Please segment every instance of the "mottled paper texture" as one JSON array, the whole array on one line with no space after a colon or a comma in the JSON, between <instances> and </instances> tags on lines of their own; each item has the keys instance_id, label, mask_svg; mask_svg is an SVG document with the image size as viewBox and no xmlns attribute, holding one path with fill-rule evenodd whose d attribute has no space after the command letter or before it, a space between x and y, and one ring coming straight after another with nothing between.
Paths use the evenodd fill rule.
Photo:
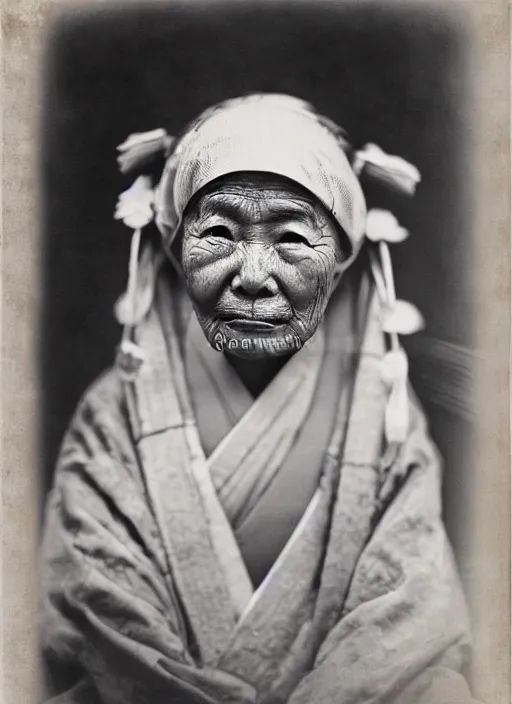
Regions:
<instances>
[{"instance_id":1,"label":"mottled paper texture","mask_svg":"<svg viewBox=\"0 0 512 704\"><path fill-rule=\"evenodd\" d=\"M2 543L0 700L6 704L23 704L41 700L37 637L38 560L40 435L40 388L37 348L41 330L41 217L39 198L43 70L48 33L60 14L113 6L110 2L50 0L5 0L2 8L3 30L3 131L2 346L2 509L0 514ZM470 83L466 111L470 138L467 143L474 176L471 232L476 263L473 290L475 345L483 360L476 381L476 422L478 440L467 509L467 539L471 574L470 593L475 644L473 682L476 697L487 704L504 704L510 701L510 486L509 421L510 234L509 55L510 30L506 0L449 1L427 5L432 13L451 13L467 32ZM400 2L380 2L380 12ZM427 4L409 2L407 7ZM287 2L292 12L295 3Z\"/></svg>"}]
</instances>

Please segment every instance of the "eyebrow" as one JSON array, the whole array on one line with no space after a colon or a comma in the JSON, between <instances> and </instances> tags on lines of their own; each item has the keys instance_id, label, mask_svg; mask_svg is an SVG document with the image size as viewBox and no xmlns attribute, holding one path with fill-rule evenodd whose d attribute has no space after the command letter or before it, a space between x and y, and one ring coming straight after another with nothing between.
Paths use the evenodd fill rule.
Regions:
<instances>
[{"instance_id":1,"label":"eyebrow","mask_svg":"<svg viewBox=\"0 0 512 704\"><path fill-rule=\"evenodd\" d=\"M292 220L300 220L316 227L318 225L313 207L305 201L302 207L291 202L281 204L277 204L268 211L268 220L275 224L286 222ZM200 216L209 216L216 214L227 217L236 222L244 225L248 220L243 211L238 205L226 199L219 200L221 201L203 203L200 207Z\"/></svg>"}]
</instances>

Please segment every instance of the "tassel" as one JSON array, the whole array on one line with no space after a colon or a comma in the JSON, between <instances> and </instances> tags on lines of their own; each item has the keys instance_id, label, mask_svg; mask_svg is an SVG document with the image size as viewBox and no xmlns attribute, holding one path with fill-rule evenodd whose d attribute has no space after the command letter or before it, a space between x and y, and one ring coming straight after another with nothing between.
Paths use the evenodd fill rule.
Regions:
<instances>
[{"instance_id":1,"label":"tassel","mask_svg":"<svg viewBox=\"0 0 512 704\"><path fill-rule=\"evenodd\" d=\"M126 299L126 307L129 311L128 315L133 320L136 316L136 308L137 304L136 300L137 282L138 261L141 238L141 229L136 229L131 240L129 261L127 290L125 295ZM125 330L131 325L129 324L125 326Z\"/></svg>"},{"instance_id":2,"label":"tassel","mask_svg":"<svg viewBox=\"0 0 512 704\"><path fill-rule=\"evenodd\" d=\"M117 159L118 165L121 173L125 174L131 171L143 169L154 164L160 159L166 159L176 138L169 135L165 130L161 128L146 132L132 134L122 143L116 148L120 153Z\"/></svg>"},{"instance_id":3,"label":"tassel","mask_svg":"<svg viewBox=\"0 0 512 704\"><path fill-rule=\"evenodd\" d=\"M131 335L131 325L126 324L123 329L122 341L116 359L116 363L123 377L127 381L132 381L138 372L144 360L144 351L130 339ZM129 315L132 320L135 319L137 302L136 303L138 259L141 239L141 232L140 228L134 231L131 242L130 249L128 281L127 290L125 295L126 303L126 307L129 311Z\"/></svg>"},{"instance_id":4,"label":"tassel","mask_svg":"<svg viewBox=\"0 0 512 704\"><path fill-rule=\"evenodd\" d=\"M398 348L388 351L381 360L381 377L387 387L391 389L397 382L406 379L408 374L408 360L405 351L402 347L398 346Z\"/></svg>"},{"instance_id":5,"label":"tassel","mask_svg":"<svg viewBox=\"0 0 512 704\"><path fill-rule=\"evenodd\" d=\"M388 185L398 191L410 195L414 195L417 185L421 179L420 173L416 167L400 157L387 154L375 144L368 144L361 150L356 152L353 165L353 169L358 176L364 173Z\"/></svg>"},{"instance_id":6,"label":"tassel","mask_svg":"<svg viewBox=\"0 0 512 704\"><path fill-rule=\"evenodd\" d=\"M384 309L383 314L383 330L391 335L402 334L413 334L424 328L424 321L423 317L417 308L411 303L396 299L394 279L390 251L387 243L382 240L379 244L379 252L382 265L382 275L384 280L387 293L387 304Z\"/></svg>"},{"instance_id":7,"label":"tassel","mask_svg":"<svg viewBox=\"0 0 512 704\"><path fill-rule=\"evenodd\" d=\"M388 443L403 443L406 439L409 426L409 404L407 383L408 375L408 360L404 349L400 346L398 334L411 334L422 328L424 324L423 318L417 308L408 302L397 300L391 258L387 242L380 238L378 249L374 246L370 247L369 252L370 265L378 296L382 303L383 317L382 324L383 330L390 335L390 349L384 356L381 363L381 378L390 391L385 410L384 426L385 436Z\"/></svg>"},{"instance_id":8,"label":"tassel","mask_svg":"<svg viewBox=\"0 0 512 704\"><path fill-rule=\"evenodd\" d=\"M411 303L403 300L396 300L393 304L386 306L383 312L382 327L384 331L391 334L408 335L414 334L424 329L425 325L424 319L417 307Z\"/></svg>"},{"instance_id":9,"label":"tassel","mask_svg":"<svg viewBox=\"0 0 512 704\"><path fill-rule=\"evenodd\" d=\"M155 194L149 176L139 176L131 186L119 196L115 211L114 218L122 221L128 227L134 230L130 247L129 266L127 290L118 300L115 306L115 317L124 326L121 343L116 354L116 363L124 380L129 382L134 380L145 358L145 352L131 339L133 327L144 318L151 306L154 296L155 282L159 267L164 258L164 252L154 252L152 245L147 242L138 261L141 247L141 229L153 221L155 208ZM160 129L149 132L134 134L118 146L119 155L118 163L122 173L148 166L159 157L167 157L174 140L164 130Z\"/></svg>"},{"instance_id":10,"label":"tassel","mask_svg":"<svg viewBox=\"0 0 512 704\"><path fill-rule=\"evenodd\" d=\"M400 346L387 352L381 363L381 375L384 382L389 388L390 392L385 411L385 435L388 443L402 443L406 440L409 424L409 402L407 390L408 366L407 354Z\"/></svg>"},{"instance_id":11,"label":"tassel","mask_svg":"<svg viewBox=\"0 0 512 704\"><path fill-rule=\"evenodd\" d=\"M154 194L149 176L141 176L135 180L132 186L120 195L115 210L114 218L120 220L134 231L131 239L127 290L115 305L115 314L120 323L124 325L122 339L116 358L116 363L125 381L133 381L144 360L144 351L131 340L132 327L144 317L152 303L154 292L154 284L159 263L153 256L151 244L145 247L141 259L141 271L139 276L139 253L141 246L141 229L154 219ZM134 135L122 147L130 148L130 141Z\"/></svg>"},{"instance_id":12,"label":"tassel","mask_svg":"<svg viewBox=\"0 0 512 704\"><path fill-rule=\"evenodd\" d=\"M154 212L154 192L150 186L150 179L145 176L141 176L133 183L131 187L120 195L117 203L114 217L123 221L126 226L134 229L130 249L129 270L127 291L118 300L115 307L115 314L118 321L125 326L124 339L127 335L127 326L132 327L145 316L152 302L157 271L163 257L162 252L160 259L153 253L153 249L149 242L145 245L139 265L139 252L141 244L141 229L153 220Z\"/></svg>"},{"instance_id":13,"label":"tassel","mask_svg":"<svg viewBox=\"0 0 512 704\"><path fill-rule=\"evenodd\" d=\"M382 270L381 264L378 257L378 254L375 247L369 247L369 257L371 270L376 287L377 293L383 307L388 305L388 294Z\"/></svg>"},{"instance_id":14,"label":"tassel","mask_svg":"<svg viewBox=\"0 0 512 704\"><path fill-rule=\"evenodd\" d=\"M382 330L389 335L390 349L384 356L381 363L381 378L389 389L389 395L386 405L384 417L384 432L387 443L402 443L406 440L409 427L408 360L405 351L400 345L398 334L412 334L424 328L424 321L418 309L412 304L401 300L397 300L389 244L404 241L409 235L408 231L400 226L396 218L387 210L373 209L368 212L366 226L366 236L373 244L369 248L369 256L370 266L378 295L382 305ZM420 179L419 170L401 158L387 155L375 145L370 144L356 154L353 167L358 176L363 171L402 192L413 194Z\"/></svg>"},{"instance_id":15,"label":"tassel","mask_svg":"<svg viewBox=\"0 0 512 704\"><path fill-rule=\"evenodd\" d=\"M153 302L156 280L159 269L165 258L163 250L155 251L152 245L148 242L143 248L139 261L134 294L131 300L128 290L120 296L115 305L114 311L116 319L121 325L133 327L146 316Z\"/></svg>"},{"instance_id":16,"label":"tassel","mask_svg":"<svg viewBox=\"0 0 512 704\"><path fill-rule=\"evenodd\" d=\"M388 443L402 443L406 440L409 427L409 402L407 386L407 379L396 381L393 385L386 405L384 422L385 430L385 435Z\"/></svg>"}]
</instances>

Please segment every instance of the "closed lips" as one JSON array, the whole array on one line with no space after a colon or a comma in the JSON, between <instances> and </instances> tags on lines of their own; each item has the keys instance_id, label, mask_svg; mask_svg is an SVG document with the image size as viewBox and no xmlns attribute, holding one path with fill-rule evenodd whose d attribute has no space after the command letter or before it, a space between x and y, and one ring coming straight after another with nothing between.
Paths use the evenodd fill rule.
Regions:
<instances>
[{"instance_id":1,"label":"closed lips","mask_svg":"<svg viewBox=\"0 0 512 704\"><path fill-rule=\"evenodd\" d=\"M272 322L250 318L238 318L236 319L230 319L224 321L226 324L235 329L244 330L267 330L274 329L278 325L282 324L282 322Z\"/></svg>"}]
</instances>

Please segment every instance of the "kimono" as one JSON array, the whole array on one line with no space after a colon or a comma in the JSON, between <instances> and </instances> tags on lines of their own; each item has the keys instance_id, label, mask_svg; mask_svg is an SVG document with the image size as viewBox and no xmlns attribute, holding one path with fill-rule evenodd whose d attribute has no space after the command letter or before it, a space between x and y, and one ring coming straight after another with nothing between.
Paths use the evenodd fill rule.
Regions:
<instances>
[{"instance_id":1,"label":"kimono","mask_svg":"<svg viewBox=\"0 0 512 704\"><path fill-rule=\"evenodd\" d=\"M181 287L169 272L161 273L154 305L134 333L147 358L134 381L125 380L114 365L84 394L63 443L45 518L42 646L58 692L52 704L467 704L473 701L463 675L471 647L466 609L453 555L442 524L440 461L418 401L410 391L410 425L404 444L387 443L382 428L387 393L379 365L385 350L378 299L362 266L349 269L330 301L324 323L309 343L292 357L258 398L252 399L221 352L208 348Z\"/></svg>"}]
</instances>

